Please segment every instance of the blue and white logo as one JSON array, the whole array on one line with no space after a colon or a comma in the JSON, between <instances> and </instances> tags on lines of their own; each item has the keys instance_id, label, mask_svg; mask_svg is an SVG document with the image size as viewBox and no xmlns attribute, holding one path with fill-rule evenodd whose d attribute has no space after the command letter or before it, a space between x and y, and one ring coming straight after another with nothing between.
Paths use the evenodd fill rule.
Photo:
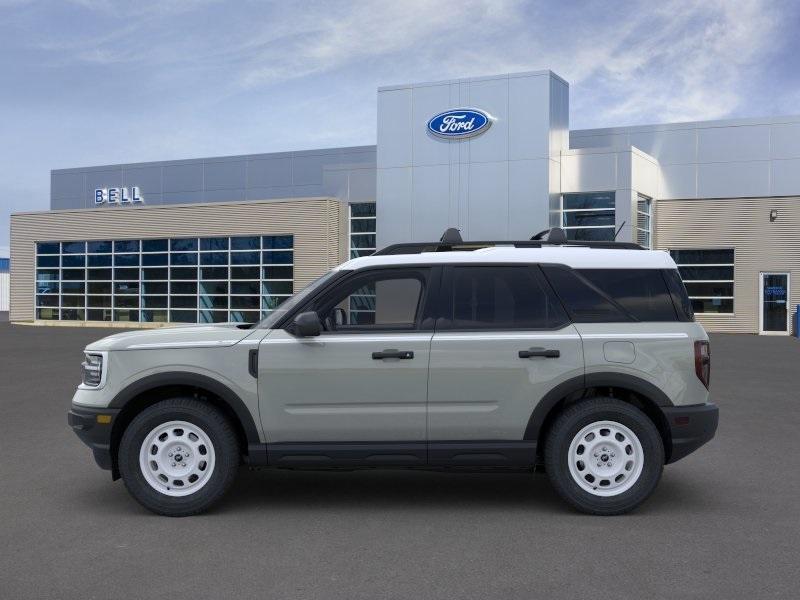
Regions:
<instances>
[{"instance_id":1,"label":"blue and white logo","mask_svg":"<svg viewBox=\"0 0 800 600\"><path fill-rule=\"evenodd\" d=\"M436 115L428 121L427 128L430 133L438 137L449 139L460 139L473 137L481 134L489 129L494 119L486 112L478 109L468 108L458 108L449 110Z\"/></svg>"}]
</instances>

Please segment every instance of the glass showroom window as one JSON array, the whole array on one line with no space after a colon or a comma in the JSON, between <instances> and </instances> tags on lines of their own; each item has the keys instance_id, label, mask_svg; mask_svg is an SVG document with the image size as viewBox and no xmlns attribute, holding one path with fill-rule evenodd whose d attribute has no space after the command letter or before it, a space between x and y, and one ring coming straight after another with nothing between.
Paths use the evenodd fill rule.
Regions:
<instances>
[{"instance_id":1,"label":"glass showroom window","mask_svg":"<svg viewBox=\"0 0 800 600\"><path fill-rule=\"evenodd\" d=\"M671 256L678 266L679 271L691 300L694 313L725 313L732 314L734 310L733 290L734 282L734 249L692 249L670 250Z\"/></svg>"},{"instance_id":2,"label":"glass showroom window","mask_svg":"<svg viewBox=\"0 0 800 600\"><path fill-rule=\"evenodd\" d=\"M582 241L613 241L615 232L615 192L593 192L591 193L581 193L565 194L561 196L562 226L565 230L568 239Z\"/></svg>"},{"instance_id":3,"label":"glass showroom window","mask_svg":"<svg viewBox=\"0 0 800 600\"><path fill-rule=\"evenodd\" d=\"M371 255L376 249L376 203L359 203L357 204L350 204L350 233L349 254L350 258L354 258Z\"/></svg>"},{"instance_id":4,"label":"glass showroom window","mask_svg":"<svg viewBox=\"0 0 800 600\"><path fill-rule=\"evenodd\" d=\"M39 242L36 246L36 319L134 322L185 322L189 323L236 322L254 322L270 312L293 293L293 235L280 236L257 236L58 242Z\"/></svg>"},{"instance_id":5,"label":"glass showroom window","mask_svg":"<svg viewBox=\"0 0 800 600\"><path fill-rule=\"evenodd\" d=\"M636 242L644 248L651 249L652 217L652 199L646 196L639 194L637 204L636 227Z\"/></svg>"}]
</instances>

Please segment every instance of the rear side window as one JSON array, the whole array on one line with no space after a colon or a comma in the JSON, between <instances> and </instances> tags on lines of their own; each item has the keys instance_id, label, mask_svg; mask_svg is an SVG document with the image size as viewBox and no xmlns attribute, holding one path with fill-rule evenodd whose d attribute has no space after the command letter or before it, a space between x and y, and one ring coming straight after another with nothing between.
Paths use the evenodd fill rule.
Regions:
<instances>
[{"instance_id":1,"label":"rear side window","mask_svg":"<svg viewBox=\"0 0 800 600\"><path fill-rule=\"evenodd\" d=\"M677 317L673 301L666 283L660 270L650 269L585 269L579 270L580 274L611 298L637 319L641 321L676 321Z\"/></svg>"},{"instance_id":2,"label":"rear side window","mask_svg":"<svg viewBox=\"0 0 800 600\"><path fill-rule=\"evenodd\" d=\"M634 320L619 305L612 302L608 296L599 288L573 270L565 267L553 266L542 266L543 271L570 315L573 322L580 323L605 322L624 322Z\"/></svg>"},{"instance_id":3,"label":"rear side window","mask_svg":"<svg viewBox=\"0 0 800 600\"><path fill-rule=\"evenodd\" d=\"M451 324L452 329L489 329L498 330L521 329L553 329L568 324L568 317L537 271L527 266L510 266L506 267L454 267L452 271Z\"/></svg>"},{"instance_id":4,"label":"rear side window","mask_svg":"<svg viewBox=\"0 0 800 600\"><path fill-rule=\"evenodd\" d=\"M674 305L681 321L694 321L694 315L692 305L685 287L677 269L667 269L662 272L666 282L672 296Z\"/></svg>"}]
</instances>

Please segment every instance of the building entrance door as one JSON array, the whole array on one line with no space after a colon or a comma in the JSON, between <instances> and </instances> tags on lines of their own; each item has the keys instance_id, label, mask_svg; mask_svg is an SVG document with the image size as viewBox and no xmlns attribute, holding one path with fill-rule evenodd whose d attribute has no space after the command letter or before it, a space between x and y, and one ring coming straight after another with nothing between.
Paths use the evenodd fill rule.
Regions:
<instances>
[{"instance_id":1,"label":"building entrance door","mask_svg":"<svg viewBox=\"0 0 800 600\"><path fill-rule=\"evenodd\" d=\"M789 303L790 277L789 273L760 273L760 309L759 334L786 335L790 333L790 316Z\"/></svg>"}]
</instances>

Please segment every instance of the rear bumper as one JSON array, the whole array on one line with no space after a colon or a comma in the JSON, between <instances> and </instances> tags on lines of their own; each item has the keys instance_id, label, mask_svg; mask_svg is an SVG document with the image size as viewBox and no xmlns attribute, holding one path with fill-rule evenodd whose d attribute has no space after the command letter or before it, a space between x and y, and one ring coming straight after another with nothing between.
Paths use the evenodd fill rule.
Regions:
<instances>
[{"instance_id":1,"label":"rear bumper","mask_svg":"<svg viewBox=\"0 0 800 600\"><path fill-rule=\"evenodd\" d=\"M96 462L101 469L112 470L113 465L111 453L111 434L114 421L119 413L119 409L78 407L73 404L67 416L67 422L76 434L92 451ZM98 419L99 415L103 417Z\"/></svg>"},{"instance_id":2,"label":"rear bumper","mask_svg":"<svg viewBox=\"0 0 800 600\"><path fill-rule=\"evenodd\" d=\"M719 408L711 403L699 405L671 407L662 407L665 416L670 430L671 440L671 450L667 463L673 463L693 452L713 438L717 430L719 415Z\"/></svg>"}]
</instances>

